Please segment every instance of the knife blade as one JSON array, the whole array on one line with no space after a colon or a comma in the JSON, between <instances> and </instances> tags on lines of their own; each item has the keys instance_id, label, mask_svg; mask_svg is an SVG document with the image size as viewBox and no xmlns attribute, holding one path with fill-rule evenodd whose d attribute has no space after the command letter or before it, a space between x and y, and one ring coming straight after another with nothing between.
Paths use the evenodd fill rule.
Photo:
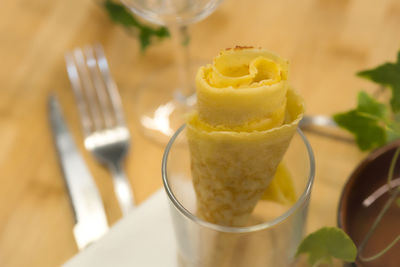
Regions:
<instances>
[{"instance_id":1,"label":"knife blade","mask_svg":"<svg viewBox=\"0 0 400 267\"><path fill-rule=\"evenodd\" d=\"M103 204L99 192L93 179L85 163L83 158L78 149L73 137L70 133L63 117L61 107L57 99L54 95L50 95L48 101L48 109L51 128L57 151L73 209L76 223L74 227L73 232L79 250L82 250L105 234L108 230L108 224Z\"/></svg>"}]
</instances>

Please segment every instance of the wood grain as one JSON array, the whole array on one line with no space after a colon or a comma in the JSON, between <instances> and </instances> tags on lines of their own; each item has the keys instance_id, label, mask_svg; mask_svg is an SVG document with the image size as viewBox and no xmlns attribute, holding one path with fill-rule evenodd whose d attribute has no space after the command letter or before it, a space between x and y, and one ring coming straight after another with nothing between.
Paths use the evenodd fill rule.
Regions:
<instances>
[{"instance_id":1,"label":"wood grain","mask_svg":"<svg viewBox=\"0 0 400 267\"><path fill-rule=\"evenodd\" d=\"M92 0L1 0L0 5L0 239L0 266L14 267L29 266L35 267L58 266L75 254L77 250L72 234L73 216L49 131L46 109L47 97L51 91L58 95L71 129L77 140L82 140L76 108L64 66L63 53L75 47L96 42L103 43L115 79L119 85L127 118L133 137L133 145L126 162L126 169L139 203L161 186L160 166L163 148L144 138L137 126L134 101L139 83L155 70L172 64L172 45L170 40L152 46L145 54L140 54L138 42L119 27L112 24L98 3ZM393 60L400 47L400 5L398 0L314 0L304 1L226 0L213 15L191 28L190 52L194 59L210 61L220 49L237 45L261 46L278 53L290 61L290 79L306 100L308 114L331 114L354 106L357 92L361 89L373 91L376 86L353 76L356 71L374 66L384 61ZM316 155L317 173L309 214L308 231L327 225L335 225L337 204L341 189L347 177L364 155L351 144L337 142L312 134L308 134ZM115 223L121 215L113 193L110 175L82 148L82 142L78 142L102 195L110 222Z\"/></svg>"}]
</instances>

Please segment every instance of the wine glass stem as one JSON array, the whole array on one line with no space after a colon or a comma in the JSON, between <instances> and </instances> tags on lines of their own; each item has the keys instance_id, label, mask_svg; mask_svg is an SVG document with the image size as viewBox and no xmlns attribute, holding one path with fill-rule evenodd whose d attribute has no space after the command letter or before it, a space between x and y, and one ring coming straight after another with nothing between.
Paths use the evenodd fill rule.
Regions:
<instances>
[{"instance_id":1,"label":"wine glass stem","mask_svg":"<svg viewBox=\"0 0 400 267\"><path fill-rule=\"evenodd\" d=\"M181 102L186 100L186 98L194 94L194 89L191 84L189 75L190 71L189 51L188 47L189 41L188 26L180 26L176 25L168 27L171 32L171 36L175 44L176 61L176 65L178 78L178 87L174 95L177 100Z\"/></svg>"}]
</instances>

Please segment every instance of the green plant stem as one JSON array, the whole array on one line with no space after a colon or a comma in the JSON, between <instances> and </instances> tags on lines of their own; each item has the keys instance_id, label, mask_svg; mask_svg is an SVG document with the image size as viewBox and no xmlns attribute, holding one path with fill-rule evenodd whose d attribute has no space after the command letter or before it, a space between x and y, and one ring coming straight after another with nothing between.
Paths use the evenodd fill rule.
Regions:
<instances>
[{"instance_id":1,"label":"green plant stem","mask_svg":"<svg viewBox=\"0 0 400 267\"><path fill-rule=\"evenodd\" d=\"M363 241L361 243L358 250L359 258L363 261L371 261L376 259L383 255L385 253L395 245L400 239L400 235L393 240L386 248L381 251L370 257L364 257L362 256L362 252L374 232L391 205L400 193L400 187L397 187L397 188L391 196L387 201L372 225ZM392 165L394 161L392 159Z\"/></svg>"},{"instance_id":2,"label":"green plant stem","mask_svg":"<svg viewBox=\"0 0 400 267\"><path fill-rule=\"evenodd\" d=\"M391 248L400 240L400 236L396 237L387 247L374 255L370 257L362 257L362 253L367 243L375 231L377 227L388 210L392 204L398 196L400 192L400 187L396 187L398 188L392 193L390 198L387 201L375 220L372 226L369 230L364 239L361 243L358 250L359 258L364 261L370 261L374 260L378 258L384 254ZM393 178L394 169L400 152L400 146L396 150L394 155L391 161L389 170L387 183L390 189L391 187L391 182Z\"/></svg>"},{"instance_id":3,"label":"green plant stem","mask_svg":"<svg viewBox=\"0 0 400 267\"><path fill-rule=\"evenodd\" d=\"M372 261L382 256L383 255L393 247L396 243L400 241L400 235L398 235L388 246L376 254L374 255L369 257L365 257L359 256L361 260L365 262Z\"/></svg>"},{"instance_id":4,"label":"green plant stem","mask_svg":"<svg viewBox=\"0 0 400 267\"><path fill-rule=\"evenodd\" d=\"M391 162L390 166L389 171L387 182L390 192L392 189L391 182L393 179L393 175L395 166L399 156L400 152L400 148L399 146L396 150Z\"/></svg>"}]
</instances>

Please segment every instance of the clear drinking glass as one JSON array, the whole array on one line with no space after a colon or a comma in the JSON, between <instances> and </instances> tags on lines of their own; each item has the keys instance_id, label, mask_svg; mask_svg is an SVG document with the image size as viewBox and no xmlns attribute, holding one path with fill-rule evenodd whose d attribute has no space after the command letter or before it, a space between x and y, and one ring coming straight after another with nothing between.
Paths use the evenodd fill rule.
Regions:
<instances>
[{"instance_id":1,"label":"clear drinking glass","mask_svg":"<svg viewBox=\"0 0 400 267\"><path fill-rule=\"evenodd\" d=\"M185 127L183 125L171 139L166 148L162 164L162 174L164 186L169 198L170 206L177 244L178 261L181 267L277 267L294 266L295 262L294 256L297 248L303 237L303 232L306 220L308 207L315 171L315 165L313 153L309 143L303 133L298 129L283 159L292 177L296 191L297 201L291 206L282 205L272 202L260 200L254 210L249 225L245 227L229 227L213 224L205 221L196 216L196 198L191 179L190 160L189 150L186 139Z\"/></svg>"},{"instance_id":2,"label":"clear drinking glass","mask_svg":"<svg viewBox=\"0 0 400 267\"><path fill-rule=\"evenodd\" d=\"M136 110L142 129L146 136L164 145L166 144L174 133L184 123L184 116L195 103L195 97L194 74L198 67L194 63L189 60L188 51L188 43L189 38L187 29L188 25L203 19L213 12L222 0L121 0L134 14L154 23L166 26L169 30L174 43L174 50L176 60L176 64L159 72L153 74L142 87L135 103Z\"/></svg>"}]
</instances>

